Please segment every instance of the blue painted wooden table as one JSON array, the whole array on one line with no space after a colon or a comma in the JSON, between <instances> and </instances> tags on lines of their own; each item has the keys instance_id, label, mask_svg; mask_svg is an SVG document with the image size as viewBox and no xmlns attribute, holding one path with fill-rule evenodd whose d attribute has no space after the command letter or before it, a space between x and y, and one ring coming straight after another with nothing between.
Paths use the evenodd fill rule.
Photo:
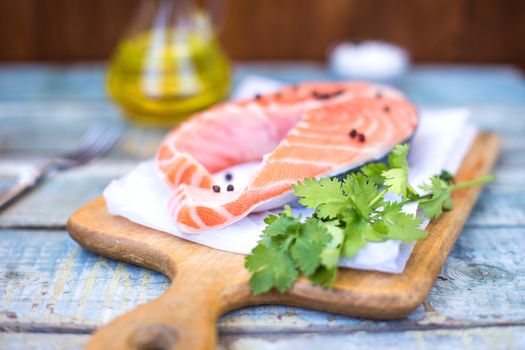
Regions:
<instances>
[{"instance_id":1,"label":"blue painted wooden table","mask_svg":"<svg viewBox=\"0 0 525 350\"><path fill-rule=\"evenodd\" d=\"M431 348L514 349L525 348L525 82L523 76L514 68L499 66L416 66L409 74L395 82L421 108L464 106L471 109L474 122L483 128L503 134L503 153L495 170L498 180L487 186L425 303L405 320L377 322L290 307L270 306L246 308L226 315L219 320L220 347L224 349L307 349L330 348L359 349L368 348L419 349ZM86 166L56 175L47 180L37 189L0 213L0 348L27 349L58 349L81 348L93 330L113 318L161 294L168 285L168 280L158 273L96 256L82 249L68 237L64 227L68 216L87 201L97 196L110 180L127 172L138 160L151 157L165 130L127 126L125 135L107 156ZM56 66L0 66L0 185L23 168L44 157L70 149L87 126L98 120L122 123L119 111L108 101L104 91L104 68L100 65ZM256 74L293 82L306 79L335 78L320 65L296 63L238 65L235 82L248 74Z\"/></svg>"}]
</instances>

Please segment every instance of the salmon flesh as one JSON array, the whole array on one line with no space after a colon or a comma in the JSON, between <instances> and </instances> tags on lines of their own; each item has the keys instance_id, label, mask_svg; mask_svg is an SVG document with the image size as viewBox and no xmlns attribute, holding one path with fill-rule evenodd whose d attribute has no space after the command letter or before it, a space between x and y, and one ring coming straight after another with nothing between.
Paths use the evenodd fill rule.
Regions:
<instances>
[{"instance_id":1,"label":"salmon flesh","mask_svg":"<svg viewBox=\"0 0 525 350\"><path fill-rule=\"evenodd\" d=\"M414 134L418 121L418 115L414 106L399 92L389 87L363 82L311 82L287 87L276 93L256 97L252 99L225 103L198 114L174 129L164 139L157 152L156 157L159 173L173 191L169 206L170 212L179 230L185 233L196 233L224 227L243 218L250 213L279 207L293 200L292 185L307 178L317 178L333 176L347 172L368 162L382 158L391 151L396 144L406 141ZM214 191L212 174L238 164L263 159L245 188L218 192Z\"/></svg>"}]
</instances>

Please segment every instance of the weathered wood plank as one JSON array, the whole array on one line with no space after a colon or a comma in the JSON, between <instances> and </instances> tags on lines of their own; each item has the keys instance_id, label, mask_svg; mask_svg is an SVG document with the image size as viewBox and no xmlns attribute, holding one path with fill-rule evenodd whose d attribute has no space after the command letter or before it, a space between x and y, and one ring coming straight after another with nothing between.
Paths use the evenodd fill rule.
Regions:
<instances>
[{"instance_id":1,"label":"weathered wood plank","mask_svg":"<svg viewBox=\"0 0 525 350\"><path fill-rule=\"evenodd\" d=\"M11 205L3 210L0 215L0 227L55 227L64 228L69 216L77 209L87 202L97 197L111 180L120 176L131 170L135 162L96 161L86 166L73 169L69 171L55 174L41 183L38 187L24 195ZM7 174L0 179L0 186L7 184L10 178L25 166L15 163L4 164L5 168L0 161L0 169L5 169Z\"/></svg>"},{"instance_id":2,"label":"weathered wood plank","mask_svg":"<svg viewBox=\"0 0 525 350\"><path fill-rule=\"evenodd\" d=\"M501 68L488 71L482 66L427 65L429 66L414 67L410 74L403 78L399 85L416 104L443 106L457 106L466 105L479 106L500 104L507 105L523 104L525 93L525 86L522 74L517 70Z\"/></svg>"},{"instance_id":3,"label":"weathered wood plank","mask_svg":"<svg viewBox=\"0 0 525 350\"><path fill-rule=\"evenodd\" d=\"M0 333L0 349L21 350L31 349L36 350L79 350L83 349L89 338L89 335L69 334L37 333Z\"/></svg>"},{"instance_id":4,"label":"weathered wood plank","mask_svg":"<svg viewBox=\"0 0 525 350\"><path fill-rule=\"evenodd\" d=\"M487 67L470 65L416 65L408 74L394 81L389 82L402 90L418 105L446 106L485 105L493 105L497 104L506 105L521 105L525 99L525 85L520 71L510 67L496 66ZM265 63L255 63L238 66L238 74L255 74L283 80L289 82L294 82L302 80L342 79L328 71L321 65L302 65L281 63L271 64Z\"/></svg>"},{"instance_id":5,"label":"weathered wood plank","mask_svg":"<svg viewBox=\"0 0 525 350\"><path fill-rule=\"evenodd\" d=\"M418 104L447 105L486 104L523 104L525 97L525 87L520 71L510 66L436 65L416 65L406 76L394 82L402 89ZM107 96L104 86L105 72L105 65L101 64L64 65L60 66L21 64L23 65L4 65L0 65L0 99L17 101L26 100L105 100ZM236 63L235 68L234 84L248 74L256 74L285 81L290 83L302 80L314 80L341 79L325 69L324 65L318 63L294 61L295 62L270 62Z\"/></svg>"},{"instance_id":6,"label":"weathered wood plank","mask_svg":"<svg viewBox=\"0 0 525 350\"><path fill-rule=\"evenodd\" d=\"M167 129L134 127L121 121L119 109L107 101L32 101L21 103L17 101L4 101L0 100L0 160L19 157L56 155L69 150L75 146L79 137L88 126L98 121L103 121L116 124L125 125L125 132L122 139L107 157L114 159L142 159L151 157ZM467 105L472 111L472 121L481 128L498 132L504 135L504 146L509 149L524 148L524 140L522 136L525 131L525 97L524 104L511 106L489 106Z\"/></svg>"},{"instance_id":7,"label":"weathered wood plank","mask_svg":"<svg viewBox=\"0 0 525 350\"><path fill-rule=\"evenodd\" d=\"M57 174L44 182L40 186L19 199L0 214L0 227L40 227L63 228L72 213L90 200L96 198L111 180L125 174L136 165L136 161L101 160L80 168ZM507 165L508 159L502 158L494 172L497 177L496 182L489 184L483 192L481 197L467 224L468 225L525 225L525 174L518 165ZM0 162L0 186L8 181L8 179L26 166L26 162Z\"/></svg>"},{"instance_id":8,"label":"weathered wood plank","mask_svg":"<svg viewBox=\"0 0 525 350\"><path fill-rule=\"evenodd\" d=\"M90 125L99 122L123 126L125 131L117 144L106 157L114 159L140 159L152 157L162 137L166 134L167 129L133 127L122 121L116 108L108 102L77 102L26 103L22 104L13 102L0 102L0 159L13 158L41 157L58 155L74 148L79 138Z\"/></svg>"},{"instance_id":9,"label":"weathered wood plank","mask_svg":"<svg viewBox=\"0 0 525 350\"><path fill-rule=\"evenodd\" d=\"M313 332L265 334L232 334L228 335L219 334L219 350L235 350L248 349L252 350L265 349L369 349L373 348L382 349L440 349L447 350L451 349L508 350L519 349L525 346L525 326L514 326L512 327L492 327L457 329L448 329L417 331L376 333L361 331L353 333L317 333ZM82 349L89 337L88 335L46 333L0 333L0 348L19 350L31 349L42 350Z\"/></svg>"},{"instance_id":10,"label":"weathered wood plank","mask_svg":"<svg viewBox=\"0 0 525 350\"><path fill-rule=\"evenodd\" d=\"M24 232L9 231L0 233L2 242L0 250L3 262L1 266L0 290L5 291L0 304L2 312L0 318L17 322L27 323L44 321L60 325L64 315L68 315L68 322L75 324L75 320L97 320L101 322L107 321L117 313L123 312L160 295L167 284L167 279L161 275L147 270L98 257L81 249L63 232L50 231Z\"/></svg>"},{"instance_id":11,"label":"weathered wood plank","mask_svg":"<svg viewBox=\"0 0 525 350\"><path fill-rule=\"evenodd\" d=\"M16 64L4 64L0 66L0 98L3 100L16 100L16 101L37 99L42 100L52 99L67 100L75 99L76 100L105 99L106 95L104 87L105 66L101 64L74 64L66 66L60 65Z\"/></svg>"},{"instance_id":12,"label":"weathered wood plank","mask_svg":"<svg viewBox=\"0 0 525 350\"><path fill-rule=\"evenodd\" d=\"M524 187L517 187L520 186L513 181L513 185L504 184L500 185L490 185L485 188L470 216L467 222L466 227L479 226L483 227L492 226L511 226L525 225L525 192ZM498 181L504 181L505 175L500 172L495 172L499 179Z\"/></svg>"},{"instance_id":13,"label":"weathered wood plank","mask_svg":"<svg viewBox=\"0 0 525 350\"><path fill-rule=\"evenodd\" d=\"M285 349L403 349L409 350L414 349L467 349L488 350L519 349L525 346L525 327L509 327L507 328L479 328L460 330L411 331L400 333L382 333L362 332L347 334L289 334L283 335L279 334L237 336L230 336L219 338L221 349L272 349L276 350Z\"/></svg>"},{"instance_id":14,"label":"weathered wood plank","mask_svg":"<svg viewBox=\"0 0 525 350\"><path fill-rule=\"evenodd\" d=\"M515 228L503 228L493 229L485 228L465 230L449 258L442 272L442 278L435 284L429 300L434 309L446 316L457 320L468 319L474 315L487 321L495 321L502 320L513 321L522 320L520 308L525 307L525 295L524 291L525 281L525 267L523 263L525 254L521 248L524 230L523 226Z\"/></svg>"},{"instance_id":15,"label":"weathered wood plank","mask_svg":"<svg viewBox=\"0 0 525 350\"><path fill-rule=\"evenodd\" d=\"M20 330L33 331L90 332L96 327L148 300L155 298L168 287L168 280L159 274L140 268L98 257L82 249L62 231L37 231L1 230L0 235L0 252L3 262L0 266L0 289L6 292L0 295L0 328L16 331ZM522 263L525 255L520 248L523 236L523 227L510 228L466 228L460 237L456 246L434 286L426 305L419 308L403 321L375 322L297 308L281 306L265 306L243 309L223 316L219 322L219 330L225 334L252 332L305 331L320 332L373 330L378 331L396 331L434 328L509 325L525 323L525 308L523 287L525 283L525 270Z\"/></svg>"}]
</instances>

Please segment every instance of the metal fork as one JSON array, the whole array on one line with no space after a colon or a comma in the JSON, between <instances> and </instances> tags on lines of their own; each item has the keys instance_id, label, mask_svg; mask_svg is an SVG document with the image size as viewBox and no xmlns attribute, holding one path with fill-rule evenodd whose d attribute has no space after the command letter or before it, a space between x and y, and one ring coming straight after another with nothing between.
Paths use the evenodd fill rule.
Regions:
<instances>
[{"instance_id":1,"label":"metal fork","mask_svg":"<svg viewBox=\"0 0 525 350\"><path fill-rule=\"evenodd\" d=\"M104 124L96 124L88 128L88 129L82 136L76 147L70 152L57 157L48 159L22 172L2 190L0 190L0 210L24 192L35 186L45 177L52 172L69 169L86 163L104 154L109 151L120 137L121 133L121 127Z\"/></svg>"}]
</instances>

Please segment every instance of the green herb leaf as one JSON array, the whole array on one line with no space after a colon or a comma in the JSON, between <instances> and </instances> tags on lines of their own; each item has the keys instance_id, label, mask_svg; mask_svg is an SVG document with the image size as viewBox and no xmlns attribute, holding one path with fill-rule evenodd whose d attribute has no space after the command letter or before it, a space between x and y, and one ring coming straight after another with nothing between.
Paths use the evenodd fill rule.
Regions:
<instances>
[{"instance_id":1,"label":"green herb leaf","mask_svg":"<svg viewBox=\"0 0 525 350\"><path fill-rule=\"evenodd\" d=\"M343 230L339 226L339 222L335 220L334 221L330 221L323 223L326 229L331 238L330 240L321 253L320 257L322 265L330 269L336 267L340 257L341 253L342 246L344 239L344 235Z\"/></svg>"},{"instance_id":2,"label":"green herb leaf","mask_svg":"<svg viewBox=\"0 0 525 350\"><path fill-rule=\"evenodd\" d=\"M422 222L421 219L409 214L402 212L402 206L398 203L386 202L383 208L381 217L378 221L375 227L381 227L386 228L389 238L400 240L407 243L410 243L416 240L426 237L426 232L419 228Z\"/></svg>"},{"instance_id":3,"label":"green herb leaf","mask_svg":"<svg viewBox=\"0 0 525 350\"><path fill-rule=\"evenodd\" d=\"M261 243L253 249L251 254L246 259L245 266L252 274L250 281L250 285L251 289L254 294L260 294L268 291L274 286L282 293L291 288L298 275L293 261L288 251L281 249L272 247L268 247Z\"/></svg>"},{"instance_id":4,"label":"green herb leaf","mask_svg":"<svg viewBox=\"0 0 525 350\"><path fill-rule=\"evenodd\" d=\"M386 238L380 237L381 233L376 231L371 223L367 218L360 215L354 210L347 210L342 214L342 219L345 223L345 227L344 231L345 235L345 240L343 250L343 255L348 258L355 256L361 248L365 246L370 241L382 241Z\"/></svg>"},{"instance_id":5,"label":"green herb leaf","mask_svg":"<svg viewBox=\"0 0 525 350\"><path fill-rule=\"evenodd\" d=\"M294 194L300 198L299 203L308 208L316 209L317 216L324 219L331 219L335 218L341 209L348 204L347 200L342 191L341 190L341 183L335 178L324 178L318 181L314 179L307 179L302 183L300 182L293 186Z\"/></svg>"},{"instance_id":6,"label":"green herb leaf","mask_svg":"<svg viewBox=\"0 0 525 350\"><path fill-rule=\"evenodd\" d=\"M454 175L448 171L446 170L442 170L438 177L446 183L449 184L453 184L455 181Z\"/></svg>"},{"instance_id":7,"label":"green herb leaf","mask_svg":"<svg viewBox=\"0 0 525 350\"><path fill-rule=\"evenodd\" d=\"M315 218L311 218L301 226L301 231L294 242L290 250L292 256L299 269L304 275L308 276L314 273L321 263L321 253L331 238L331 236L323 224Z\"/></svg>"},{"instance_id":8,"label":"green herb leaf","mask_svg":"<svg viewBox=\"0 0 525 350\"><path fill-rule=\"evenodd\" d=\"M403 168L408 170L408 163L406 159L409 151L409 147L407 143L403 144L399 144L394 147L392 151L388 156L388 161L390 169L391 168Z\"/></svg>"},{"instance_id":9,"label":"green herb leaf","mask_svg":"<svg viewBox=\"0 0 525 350\"><path fill-rule=\"evenodd\" d=\"M451 189L448 184L439 177L433 177L430 179L431 183L430 185L422 186L425 190L431 190L431 197L420 201L419 206L423 211L426 217L431 218L436 218L442 215L443 210L451 210L453 205L451 198Z\"/></svg>"},{"instance_id":10,"label":"green herb leaf","mask_svg":"<svg viewBox=\"0 0 525 350\"><path fill-rule=\"evenodd\" d=\"M392 152L389 154L388 159L390 169L383 172L382 174L385 179L384 183L390 191L399 195L404 199L417 197L417 193L409 184L409 172L408 163L406 159L409 149L408 144L404 144L395 146Z\"/></svg>"},{"instance_id":11,"label":"green herb leaf","mask_svg":"<svg viewBox=\"0 0 525 350\"><path fill-rule=\"evenodd\" d=\"M281 237L286 237L291 234L296 234L300 229L301 224L300 219L297 219L289 215L286 211L282 211L278 216L270 215L264 220L267 225L263 232L265 237L270 238L274 237L276 238Z\"/></svg>"},{"instance_id":12,"label":"green herb leaf","mask_svg":"<svg viewBox=\"0 0 525 350\"><path fill-rule=\"evenodd\" d=\"M384 171L388 170L388 168L386 164L382 163L371 163L366 165L361 168L361 172L365 175L374 183L378 186L382 186L384 183L384 178L382 174Z\"/></svg>"},{"instance_id":13,"label":"green herb leaf","mask_svg":"<svg viewBox=\"0 0 525 350\"><path fill-rule=\"evenodd\" d=\"M388 186L389 190L399 195L403 198L408 198L408 173L405 169L397 168L395 169L391 169L384 172L385 180L385 185Z\"/></svg>"},{"instance_id":14,"label":"green herb leaf","mask_svg":"<svg viewBox=\"0 0 525 350\"><path fill-rule=\"evenodd\" d=\"M366 224L358 225L345 229L346 238L344 244L343 251L343 255L348 258L355 256L361 248L367 245L367 241L363 237L362 227L366 225Z\"/></svg>"},{"instance_id":15,"label":"green herb leaf","mask_svg":"<svg viewBox=\"0 0 525 350\"><path fill-rule=\"evenodd\" d=\"M376 184L361 173L353 173L348 175L344 181L342 187L344 194L354 209L363 217L368 217L372 211L382 205L380 199L371 205L372 200L377 196L378 188ZM339 210L340 213L344 207Z\"/></svg>"},{"instance_id":16,"label":"green herb leaf","mask_svg":"<svg viewBox=\"0 0 525 350\"><path fill-rule=\"evenodd\" d=\"M310 277L311 282L315 285L320 285L326 288L332 288L333 284L335 281L337 274L337 267L329 268L322 266Z\"/></svg>"}]
</instances>

